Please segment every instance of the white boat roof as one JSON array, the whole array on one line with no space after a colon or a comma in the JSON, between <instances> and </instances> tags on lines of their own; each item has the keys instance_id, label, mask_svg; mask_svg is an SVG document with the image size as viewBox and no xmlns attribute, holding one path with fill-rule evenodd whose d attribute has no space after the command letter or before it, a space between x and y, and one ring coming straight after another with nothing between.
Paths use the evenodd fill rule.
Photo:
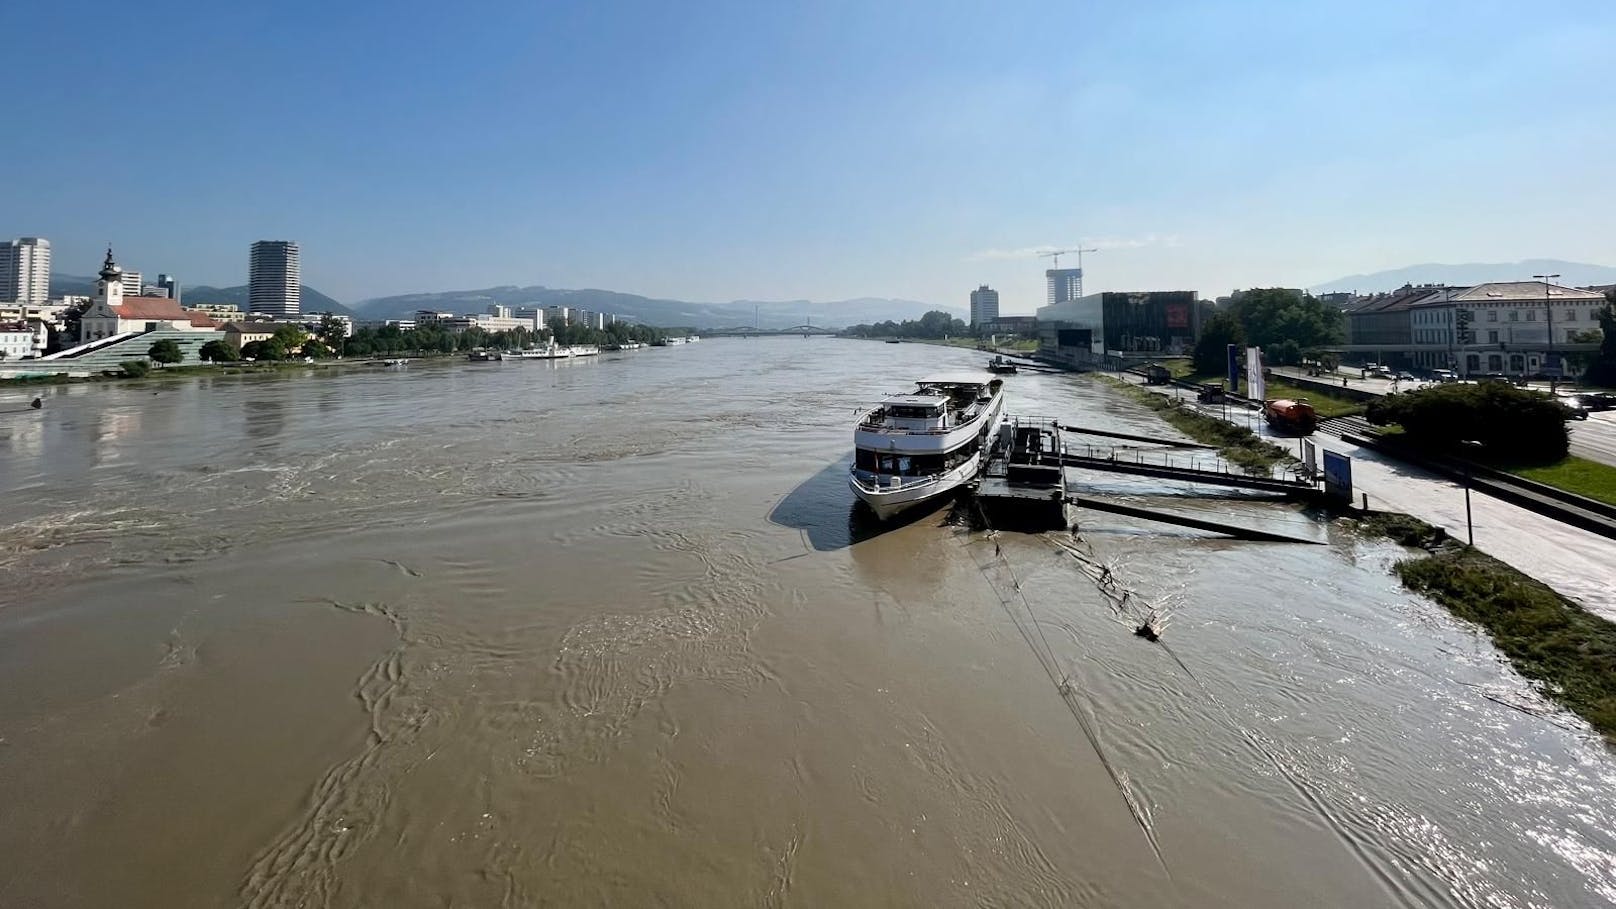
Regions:
<instances>
[{"instance_id":1,"label":"white boat roof","mask_svg":"<svg viewBox=\"0 0 1616 909\"><path fill-rule=\"evenodd\" d=\"M926 377L918 381L917 384L934 385L952 385L985 386L992 380L984 378L978 374L960 372L960 373L940 374Z\"/></svg>"},{"instance_id":2,"label":"white boat roof","mask_svg":"<svg viewBox=\"0 0 1616 909\"><path fill-rule=\"evenodd\" d=\"M939 395L906 394L889 396L882 403L890 405L927 407L928 406L942 406L948 402L947 396Z\"/></svg>"}]
</instances>

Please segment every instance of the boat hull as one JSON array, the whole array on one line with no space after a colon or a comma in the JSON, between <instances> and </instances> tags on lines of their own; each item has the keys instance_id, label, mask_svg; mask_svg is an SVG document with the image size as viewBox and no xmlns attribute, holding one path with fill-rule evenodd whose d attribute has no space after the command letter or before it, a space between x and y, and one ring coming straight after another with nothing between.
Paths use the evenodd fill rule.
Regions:
<instances>
[{"instance_id":1,"label":"boat hull","mask_svg":"<svg viewBox=\"0 0 1616 909\"><path fill-rule=\"evenodd\" d=\"M975 477L981 466L981 454L979 453L951 470L928 477L909 478L901 486L891 486L877 481L867 482L856 473L849 477L849 485L854 493L879 519L886 520L921 506L938 503L956 493Z\"/></svg>"}]
</instances>

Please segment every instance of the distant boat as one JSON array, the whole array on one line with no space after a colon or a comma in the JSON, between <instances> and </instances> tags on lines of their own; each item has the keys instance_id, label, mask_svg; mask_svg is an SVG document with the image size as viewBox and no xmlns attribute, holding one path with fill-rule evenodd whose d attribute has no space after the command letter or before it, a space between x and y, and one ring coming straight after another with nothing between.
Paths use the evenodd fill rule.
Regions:
<instances>
[{"instance_id":1,"label":"distant boat","mask_svg":"<svg viewBox=\"0 0 1616 909\"><path fill-rule=\"evenodd\" d=\"M1019 368L1012 362L1007 360L1001 355L997 355L988 361L987 365L988 371L998 374L1017 374Z\"/></svg>"},{"instance_id":2,"label":"distant boat","mask_svg":"<svg viewBox=\"0 0 1616 909\"><path fill-rule=\"evenodd\" d=\"M895 339L890 339L885 342L891 344L898 344L902 343L901 340Z\"/></svg>"},{"instance_id":3,"label":"distant boat","mask_svg":"<svg viewBox=\"0 0 1616 909\"><path fill-rule=\"evenodd\" d=\"M502 352L495 350L473 350L468 355L468 360L475 362L492 362L501 361L503 358Z\"/></svg>"}]
</instances>

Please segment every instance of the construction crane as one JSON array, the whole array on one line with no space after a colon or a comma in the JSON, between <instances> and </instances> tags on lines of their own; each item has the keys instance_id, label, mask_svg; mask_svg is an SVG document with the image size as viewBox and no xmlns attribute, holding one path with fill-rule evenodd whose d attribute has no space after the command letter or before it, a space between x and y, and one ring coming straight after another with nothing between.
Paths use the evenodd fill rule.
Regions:
<instances>
[{"instance_id":1,"label":"construction crane","mask_svg":"<svg viewBox=\"0 0 1616 909\"><path fill-rule=\"evenodd\" d=\"M1059 257L1063 255L1074 254L1078 257L1078 273L1075 290L1077 296L1082 296L1082 282L1083 268L1082 257L1084 253L1099 251L1095 248L1080 248L1045 251L1037 254L1041 257L1052 257L1054 268L1059 270Z\"/></svg>"}]
</instances>

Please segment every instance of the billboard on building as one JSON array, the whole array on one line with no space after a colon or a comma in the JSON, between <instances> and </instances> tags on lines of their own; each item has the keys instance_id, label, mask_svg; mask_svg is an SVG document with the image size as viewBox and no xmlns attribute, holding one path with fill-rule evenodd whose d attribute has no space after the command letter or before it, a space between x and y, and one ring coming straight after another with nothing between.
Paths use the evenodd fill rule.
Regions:
<instances>
[{"instance_id":1,"label":"billboard on building","mask_svg":"<svg viewBox=\"0 0 1616 909\"><path fill-rule=\"evenodd\" d=\"M1185 304L1168 304L1165 308L1165 321L1168 328L1186 329L1190 327L1190 307Z\"/></svg>"}]
</instances>

